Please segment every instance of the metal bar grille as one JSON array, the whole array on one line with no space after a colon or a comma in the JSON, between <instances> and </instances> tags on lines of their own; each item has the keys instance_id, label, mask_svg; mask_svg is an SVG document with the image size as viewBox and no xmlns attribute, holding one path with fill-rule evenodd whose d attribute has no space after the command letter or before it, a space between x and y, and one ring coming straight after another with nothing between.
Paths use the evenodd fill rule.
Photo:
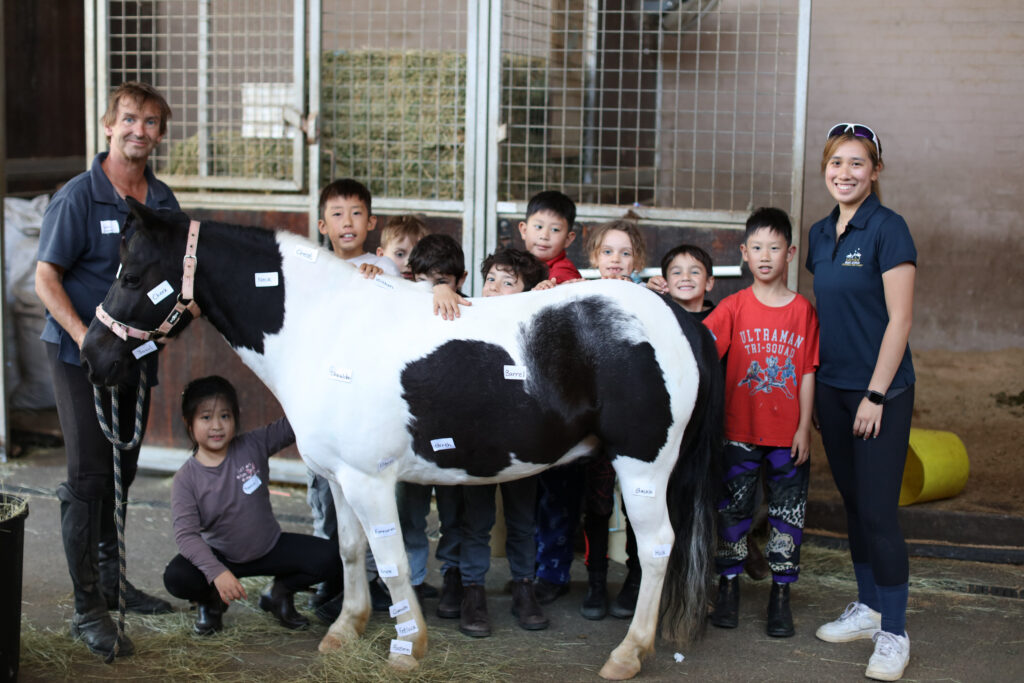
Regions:
<instances>
[{"instance_id":1,"label":"metal bar grille","mask_svg":"<svg viewBox=\"0 0 1024 683\"><path fill-rule=\"evenodd\" d=\"M797 46L800 0L509 0L503 4L502 83L504 137L500 144L499 201L522 202L541 189L560 188L584 204L691 209L703 211L745 212L758 205L791 206L795 93L798 86Z\"/></svg>"},{"instance_id":2,"label":"metal bar grille","mask_svg":"<svg viewBox=\"0 0 1024 683\"><path fill-rule=\"evenodd\" d=\"M262 190L273 189L294 190L302 188L304 139L298 127L304 107L303 84L296 79L295 56L303 53L303 35L297 35L294 26L297 5L302 19L303 0L164 0L160 2L119 0L107 3L107 53L110 87L127 80L146 80L162 91L174 112L173 125L151 161L156 171L174 186Z\"/></svg>"},{"instance_id":3,"label":"metal bar grille","mask_svg":"<svg viewBox=\"0 0 1024 683\"><path fill-rule=\"evenodd\" d=\"M427 200L462 200L464 193L466 121L466 58L467 24L465 3L439 0L381 0L371 3L323 0L321 89L322 179L351 176L365 183L376 198L421 198Z\"/></svg>"}]
</instances>

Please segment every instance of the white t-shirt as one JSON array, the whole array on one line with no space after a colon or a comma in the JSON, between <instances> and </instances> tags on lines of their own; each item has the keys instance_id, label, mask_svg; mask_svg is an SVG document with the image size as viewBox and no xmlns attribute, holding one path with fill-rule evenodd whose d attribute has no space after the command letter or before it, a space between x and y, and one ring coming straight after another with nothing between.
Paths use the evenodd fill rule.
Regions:
<instances>
[{"instance_id":1,"label":"white t-shirt","mask_svg":"<svg viewBox=\"0 0 1024 683\"><path fill-rule=\"evenodd\" d=\"M383 256L379 256L368 252L354 258L345 260L349 263L357 267L365 262L376 266L382 269L386 275L401 276L401 273L395 263L390 258Z\"/></svg>"}]
</instances>

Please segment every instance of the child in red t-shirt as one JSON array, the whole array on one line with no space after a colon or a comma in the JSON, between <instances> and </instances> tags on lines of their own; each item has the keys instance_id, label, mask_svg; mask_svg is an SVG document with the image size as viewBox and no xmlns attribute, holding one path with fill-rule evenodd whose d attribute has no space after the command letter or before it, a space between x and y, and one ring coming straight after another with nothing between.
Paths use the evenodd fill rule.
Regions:
<instances>
[{"instance_id":1,"label":"child in red t-shirt","mask_svg":"<svg viewBox=\"0 0 1024 683\"><path fill-rule=\"evenodd\" d=\"M724 299L704 321L715 337L720 357L728 353L726 365L725 458L725 500L719 505L716 568L721 578L711 624L733 629L738 625L739 575L747 558L746 535L751 525L760 470L766 469L770 531L766 552L773 577L766 630L769 636L784 637L795 635L789 601L789 585L797 580L809 474L809 447L815 371L818 364L818 321L812 303L786 286L787 266L797 250L791 243L792 228L785 212L774 208L759 208L748 218L741 253L754 277L752 286Z\"/></svg>"}]
</instances>

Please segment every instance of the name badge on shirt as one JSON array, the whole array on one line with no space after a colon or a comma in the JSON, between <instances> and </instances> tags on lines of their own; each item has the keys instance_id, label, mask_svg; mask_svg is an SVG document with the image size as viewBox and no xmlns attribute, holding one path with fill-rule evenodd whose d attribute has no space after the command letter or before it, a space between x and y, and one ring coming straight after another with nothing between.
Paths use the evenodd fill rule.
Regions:
<instances>
[{"instance_id":1,"label":"name badge on shirt","mask_svg":"<svg viewBox=\"0 0 1024 683\"><path fill-rule=\"evenodd\" d=\"M259 488L262 483L258 475L254 474L248 479L243 483L243 492L247 494L251 494Z\"/></svg>"},{"instance_id":2,"label":"name badge on shirt","mask_svg":"<svg viewBox=\"0 0 1024 683\"><path fill-rule=\"evenodd\" d=\"M120 234L120 226L117 220L101 220L100 223L101 234L107 235L108 234Z\"/></svg>"}]
</instances>

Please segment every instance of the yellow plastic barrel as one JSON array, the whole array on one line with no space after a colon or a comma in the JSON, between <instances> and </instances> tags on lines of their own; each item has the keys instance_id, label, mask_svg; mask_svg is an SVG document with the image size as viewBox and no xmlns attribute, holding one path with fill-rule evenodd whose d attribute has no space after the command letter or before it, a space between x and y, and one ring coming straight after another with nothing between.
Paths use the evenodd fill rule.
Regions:
<instances>
[{"instance_id":1,"label":"yellow plastic barrel","mask_svg":"<svg viewBox=\"0 0 1024 683\"><path fill-rule=\"evenodd\" d=\"M912 428L899 501L900 506L952 497L958 494L966 484L969 472L969 463L965 445L955 433L945 431Z\"/></svg>"}]
</instances>

